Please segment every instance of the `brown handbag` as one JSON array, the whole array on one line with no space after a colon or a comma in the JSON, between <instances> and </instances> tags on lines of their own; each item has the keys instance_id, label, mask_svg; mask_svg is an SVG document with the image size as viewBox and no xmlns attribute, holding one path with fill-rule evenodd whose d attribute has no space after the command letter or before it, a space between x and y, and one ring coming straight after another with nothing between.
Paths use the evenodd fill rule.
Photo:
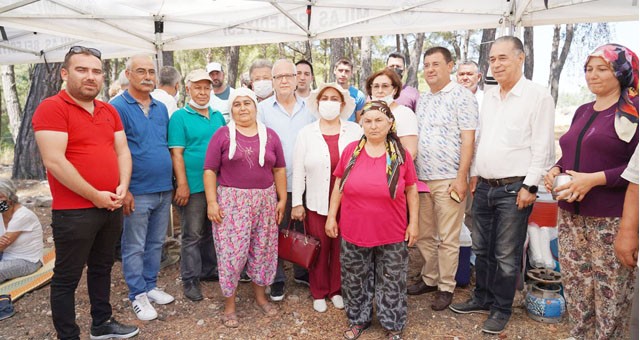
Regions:
<instances>
[{"instance_id":1,"label":"brown handbag","mask_svg":"<svg viewBox=\"0 0 640 340\"><path fill-rule=\"evenodd\" d=\"M282 229L279 231L278 242L278 253L279 257L308 269L312 267L316 260L320 249L320 241L316 238L306 233L306 224L303 220L303 227L304 233L301 233L292 229L292 227L295 222L291 220L287 228Z\"/></svg>"}]
</instances>

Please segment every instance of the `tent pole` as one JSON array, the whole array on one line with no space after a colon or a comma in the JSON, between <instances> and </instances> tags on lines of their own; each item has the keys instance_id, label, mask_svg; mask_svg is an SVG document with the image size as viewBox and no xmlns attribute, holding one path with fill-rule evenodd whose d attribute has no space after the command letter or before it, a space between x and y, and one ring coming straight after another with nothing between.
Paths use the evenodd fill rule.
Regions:
<instances>
[{"instance_id":1,"label":"tent pole","mask_svg":"<svg viewBox=\"0 0 640 340\"><path fill-rule=\"evenodd\" d=\"M162 36L164 25L163 16L154 15L154 24L155 40L154 45L155 43L156 52L157 66L158 70L163 67L163 45Z\"/></svg>"}]
</instances>

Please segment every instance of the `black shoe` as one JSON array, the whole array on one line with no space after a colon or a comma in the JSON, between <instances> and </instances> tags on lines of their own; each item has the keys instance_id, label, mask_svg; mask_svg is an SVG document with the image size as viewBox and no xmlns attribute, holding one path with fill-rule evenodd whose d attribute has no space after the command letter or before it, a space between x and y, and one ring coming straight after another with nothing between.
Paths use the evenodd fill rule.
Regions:
<instances>
[{"instance_id":1,"label":"black shoe","mask_svg":"<svg viewBox=\"0 0 640 340\"><path fill-rule=\"evenodd\" d=\"M209 282L215 282L219 281L219 277L218 273L215 273L209 276L201 277L200 276L200 281Z\"/></svg>"},{"instance_id":2,"label":"black shoe","mask_svg":"<svg viewBox=\"0 0 640 340\"><path fill-rule=\"evenodd\" d=\"M453 293L444 291L439 291L435 293L435 298L431 306L431 308L435 311L441 311L445 309L450 305L452 301Z\"/></svg>"},{"instance_id":3,"label":"black shoe","mask_svg":"<svg viewBox=\"0 0 640 340\"><path fill-rule=\"evenodd\" d=\"M203 299L203 295L202 295L200 287L200 283L198 279L194 279L192 280L188 280L183 282L183 292L185 296L186 297L192 301L199 301Z\"/></svg>"},{"instance_id":4,"label":"black shoe","mask_svg":"<svg viewBox=\"0 0 640 340\"><path fill-rule=\"evenodd\" d=\"M408 287L407 288L407 294L410 295L421 295L423 294L437 291L438 287L436 286L430 286L425 283L421 278L418 282Z\"/></svg>"},{"instance_id":5,"label":"black shoe","mask_svg":"<svg viewBox=\"0 0 640 340\"><path fill-rule=\"evenodd\" d=\"M503 332L509 320L510 316L500 312L494 310L490 315L483 325L482 330L483 332L493 334L499 334Z\"/></svg>"},{"instance_id":6,"label":"black shoe","mask_svg":"<svg viewBox=\"0 0 640 340\"><path fill-rule=\"evenodd\" d=\"M140 328L133 326L121 324L112 317L108 320L100 325L96 326L91 325L90 335L90 339L104 339L117 338L121 339L130 338L138 334Z\"/></svg>"},{"instance_id":7,"label":"black shoe","mask_svg":"<svg viewBox=\"0 0 640 340\"><path fill-rule=\"evenodd\" d=\"M285 283L283 282L276 282L271 285L270 298L273 301L282 301L284 298L284 293Z\"/></svg>"},{"instance_id":8,"label":"black shoe","mask_svg":"<svg viewBox=\"0 0 640 340\"><path fill-rule=\"evenodd\" d=\"M240 282L244 283L248 283L252 281L251 278L247 275L245 271L244 270L241 274L239 281Z\"/></svg>"},{"instance_id":9,"label":"black shoe","mask_svg":"<svg viewBox=\"0 0 640 340\"><path fill-rule=\"evenodd\" d=\"M309 280L309 275L308 273L300 277L294 277L294 282L299 283L297 284L305 285L308 287L310 287Z\"/></svg>"},{"instance_id":10,"label":"black shoe","mask_svg":"<svg viewBox=\"0 0 640 340\"><path fill-rule=\"evenodd\" d=\"M449 305L449 309L457 313L463 314L476 313L489 314L489 308L476 303L474 299L471 298L465 302L453 304Z\"/></svg>"}]
</instances>

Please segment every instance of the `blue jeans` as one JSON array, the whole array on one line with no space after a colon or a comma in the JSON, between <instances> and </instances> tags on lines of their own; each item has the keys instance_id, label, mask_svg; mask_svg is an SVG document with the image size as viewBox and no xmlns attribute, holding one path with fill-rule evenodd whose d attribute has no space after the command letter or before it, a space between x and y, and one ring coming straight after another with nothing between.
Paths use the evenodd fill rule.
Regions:
<instances>
[{"instance_id":1,"label":"blue jeans","mask_svg":"<svg viewBox=\"0 0 640 340\"><path fill-rule=\"evenodd\" d=\"M212 223L208 220L207 213L207 204L204 191L199 193L191 194L187 205L178 208L180 213L182 229L181 244L181 261L180 266L182 281L188 281L217 274L217 260L213 241L212 228Z\"/></svg>"},{"instance_id":2,"label":"blue jeans","mask_svg":"<svg viewBox=\"0 0 640 340\"><path fill-rule=\"evenodd\" d=\"M521 181L504 186L492 187L485 183L479 181L474 197L473 203L474 227L472 235L472 245L473 251L476 255L476 285L473 296L475 301L481 305L491 308L491 312L498 311L507 315L511 315L511 309L521 268L521 263L524 243L526 238L528 219L532 209L532 205L519 211L516 202L517 194L522 184Z\"/></svg>"},{"instance_id":3,"label":"blue jeans","mask_svg":"<svg viewBox=\"0 0 640 340\"><path fill-rule=\"evenodd\" d=\"M124 277L129 289L129 299L133 301L136 295L150 291L156 287L157 275L160 267L162 247L170 217L170 209L172 197L172 190L150 194L134 195L135 210L129 216L125 216L122 237L122 265Z\"/></svg>"}]
</instances>

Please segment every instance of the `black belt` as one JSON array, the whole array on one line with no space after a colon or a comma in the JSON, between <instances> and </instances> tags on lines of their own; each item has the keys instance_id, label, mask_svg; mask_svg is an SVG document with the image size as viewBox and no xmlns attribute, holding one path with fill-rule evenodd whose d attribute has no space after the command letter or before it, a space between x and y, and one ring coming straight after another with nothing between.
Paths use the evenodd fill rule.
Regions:
<instances>
[{"instance_id":1,"label":"black belt","mask_svg":"<svg viewBox=\"0 0 640 340\"><path fill-rule=\"evenodd\" d=\"M478 177L480 181L486 183L491 186L494 187L498 187L508 185L517 182L522 181L526 178L523 176L514 176L516 177L511 177L496 179L487 179L482 177Z\"/></svg>"}]
</instances>

